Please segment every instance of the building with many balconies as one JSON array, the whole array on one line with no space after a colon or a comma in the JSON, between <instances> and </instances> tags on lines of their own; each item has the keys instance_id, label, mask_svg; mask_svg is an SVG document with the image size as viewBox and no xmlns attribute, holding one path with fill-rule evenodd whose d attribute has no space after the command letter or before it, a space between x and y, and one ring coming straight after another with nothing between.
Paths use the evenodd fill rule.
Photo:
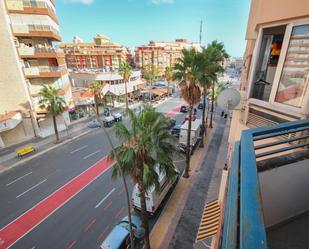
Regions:
<instances>
[{"instance_id":1,"label":"building with many balconies","mask_svg":"<svg viewBox=\"0 0 309 249\"><path fill-rule=\"evenodd\" d=\"M0 110L2 123L0 127L0 147L7 146L30 138L34 136L46 136L53 133L53 129L51 120L45 110L40 109L38 104L40 99L38 93L44 84L52 85L59 90L59 94L63 96L67 104L71 98L71 89L63 51L54 47L52 43L55 41L61 41L58 22L55 10L55 0L6 0L0 2L0 43L2 54L0 60ZM66 121L70 122L66 112L58 120L60 130L65 128ZM13 118L17 115L18 119Z\"/></svg>"},{"instance_id":2,"label":"building with many balconies","mask_svg":"<svg viewBox=\"0 0 309 249\"><path fill-rule=\"evenodd\" d=\"M58 46L63 49L65 54L65 58L67 65L69 69L78 69L89 68L93 69L112 68L119 68L119 65L123 62L131 62L131 54L129 49L123 46L116 43L112 42L105 36L97 34L94 38L94 42L87 43L83 42L80 38L74 36L73 43L64 43Z\"/></svg>"},{"instance_id":3,"label":"building with many balconies","mask_svg":"<svg viewBox=\"0 0 309 249\"><path fill-rule=\"evenodd\" d=\"M164 42L150 41L149 44L140 46L135 49L135 63L138 68L143 69L150 65L154 65L158 70L158 76L163 76L165 71L165 67L173 67L178 60L178 59L182 58L182 49L189 49L193 48L200 51L201 47L199 43L191 43L184 39L176 39L175 42Z\"/></svg>"}]
</instances>

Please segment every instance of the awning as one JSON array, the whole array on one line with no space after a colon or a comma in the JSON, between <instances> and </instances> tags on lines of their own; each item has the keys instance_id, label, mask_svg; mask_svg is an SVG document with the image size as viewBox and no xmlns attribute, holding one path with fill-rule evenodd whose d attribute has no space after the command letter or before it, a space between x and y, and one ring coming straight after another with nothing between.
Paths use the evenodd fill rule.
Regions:
<instances>
[{"instance_id":1,"label":"awning","mask_svg":"<svg viewBox=\"0 0 309 249\"><path fill-rule=\"evenodd\" d=\"M22 121L22 117L20 113L18 112L11 112L4 114L5 115L0 114L0 132L7 131L5 130L10 130L14 128Z\"/></svg>"}]
</instances>

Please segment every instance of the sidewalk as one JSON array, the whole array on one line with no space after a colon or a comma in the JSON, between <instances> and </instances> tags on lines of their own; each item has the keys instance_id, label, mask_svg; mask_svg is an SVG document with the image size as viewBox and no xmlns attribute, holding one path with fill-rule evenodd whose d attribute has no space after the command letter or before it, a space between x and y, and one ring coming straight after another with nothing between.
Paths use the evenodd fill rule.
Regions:
<instances>
[{"instance_id":1,"label":"sidewalk","mask_svg":"<svg viewBox=\"0 0 309 249\"><path fill-rule=\"evenodd\" d=\"M196 151L192 157L191 165L190 178L181 178L165 208L151 232L151 245L153 249L189 249L194 248L194 245L205 203L218 198L222 170L226 161L228 144L229 125L230 121L217 116L214 124L214 128L209 130L206 138L205 147Z\"/></svg>"}]
</instances>

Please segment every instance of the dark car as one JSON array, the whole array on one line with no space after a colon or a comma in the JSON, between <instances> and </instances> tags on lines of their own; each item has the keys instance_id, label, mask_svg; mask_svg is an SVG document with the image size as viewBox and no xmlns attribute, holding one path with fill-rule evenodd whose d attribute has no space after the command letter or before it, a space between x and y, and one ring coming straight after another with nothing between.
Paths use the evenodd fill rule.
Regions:
<instances>
[{"instance_id":1,"label":"dark car","mask_svg":"<svg viewBox=\"0 0 309 249\"><path fill-rule=\"evenodd\" d=\"M172 128L171 133L173 135L176 137L179 137L181 128L181 125L179 124L177 125L176 125Z\"/></svg>"},{"instance_id":2,"label":"dark car","mask_svg":"<svg viewBox=\"0 0 309 249\"><path fill-rule=\"evenodd\" d=\"M103 118L103 123L104 127L111 127L113 125L114 121L114 117L112 116L108 116Z\"/></svg>"},{"instance_id":3,"label":"dark car","mask_svg":"<svg viewBox=\"0 0 309 249\"><path fill-rule=\"evenodd\" d=\"M176 120L172 118L169 118L169 129L173 128L176 124Z\"/></svg>"},{"instance_id":4,"label":"dark car","mask_svg":"<svg viewBox=\"0 0 309 249\"><path fill-rule=\"evenodd\" d=\"M180 109L180 112L187 113L189 110L189 105L182 105Z\"/></svg>"},{"instance_id":5,"label":"dark car","mask_svg":"<svg viewBox=\"0 0 309 249\"><path fill-rule=\"evenodd\" d=\"M103 115L106 116L110 116L111 115L110 110L109 108L104 108Z\"/></svg>"},{"instance_id":6,"label":"dark car","mask_svg":"<svg viewBox=\"0 0 309 249\"><path fill-rule=\"evenodd\" d=\"M203 109L204 105L201 101L200 103L199 103L197 108L199 109Z\"/></svg>"},{"instance_id":7,"label":"dark car","mask_svg":"<svg viewBox=\"0 0 309 249\"><path fill-rule=\"evenodd\" d=\"M116 225L103 242L100 247L100 249L115 249L130 248L130 241L129 226L128 217L125 217ZM143 235L143 228L141 227L142 223L139 217L135 215L131 216L134 235L134 244L143 243L143 239L142 241Z\"/></svg>"}]
</instances>

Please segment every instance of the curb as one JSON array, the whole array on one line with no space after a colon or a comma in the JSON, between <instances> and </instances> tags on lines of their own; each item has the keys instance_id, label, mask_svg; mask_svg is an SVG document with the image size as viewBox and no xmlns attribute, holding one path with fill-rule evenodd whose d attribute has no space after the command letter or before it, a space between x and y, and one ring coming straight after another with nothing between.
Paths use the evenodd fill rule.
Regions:
<instances>
[{"instance_id":1,"label":"curb","mask_svg":"<svg viewBox=\"0 0 309 249\"><path fill-rule=\"evenodd\" d=\"M9 166L4 168L5 169L0 170L0 174L1 174L18 166L29 161L46 153L56 148L66 144L83 136L87 134L96 129L92 129L84 132L72 138L70 138L58 144L54 145L51 147L41 151L33 155L28 157L23 160L17 162Z\"/></svg>"}]
</instances>

